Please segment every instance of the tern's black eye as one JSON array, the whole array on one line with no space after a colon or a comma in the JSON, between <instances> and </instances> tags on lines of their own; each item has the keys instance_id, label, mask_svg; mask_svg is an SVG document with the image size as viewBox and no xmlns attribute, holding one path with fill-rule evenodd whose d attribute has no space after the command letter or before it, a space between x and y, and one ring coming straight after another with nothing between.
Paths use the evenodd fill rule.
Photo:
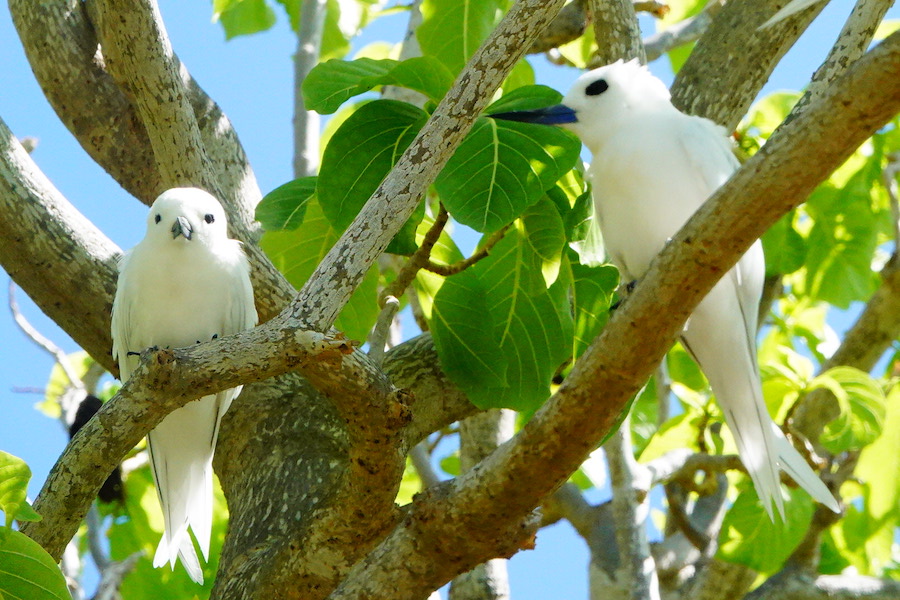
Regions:
<instances>
[{"instance_id":1,"label":"tern's black eye","mask_svg":"<svg viewBox=\"0 0 900 600\"><path fill-rule=\"evenodd\" d=\"M608 83L604 79L600 79L589 84L585 90L586 95L591 96L595 96L600 94L606 91L609 87Z\"/></svg>"},{"instance_id":2,"label":"tern's black eye","mask_svg":"<svg viewBox=\"0 0 900 600\"><path fill-rule=\"evenodd\" d=\"M161 216L160 214L156 214L154 218L155 223L157 223L158 224L161 220Z\"/></svg>"},{"instance_id":3,"label":"tern's black eye","mask_svg":"<svg viewBox=\"0 0 900 600\"><path fill-rule=\"evenodd\" d=\"M204 216L205 223L213 223L215 219L214 215L209 213Z\"/></svg>"}]
</instances>

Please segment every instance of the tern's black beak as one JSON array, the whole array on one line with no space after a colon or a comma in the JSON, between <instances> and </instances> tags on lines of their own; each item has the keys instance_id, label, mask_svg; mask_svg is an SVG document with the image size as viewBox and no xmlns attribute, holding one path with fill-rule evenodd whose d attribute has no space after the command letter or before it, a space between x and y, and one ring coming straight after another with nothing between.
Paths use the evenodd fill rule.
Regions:
<instances>
[{"instance_id":1,"label":"tern's black beak","mask_svg":"<svg viewBox=\"0 0 900 600\"><path fill-rule=\"evenodd\" d=\"M183 216L179 216L173 225L171 231L174 239L181 235L183 235L186 240L191 240L193 230L191 225L187 218Z\"/></svg>"},{"instance_id":2,"label":"tern's black beak","mask_svg":"<svg viewBox=\"0 0 900 600\"><path fill-rule=\"evenodd\" d=\"M577 122L576 112L567 106L561 104L539 109L506 112L484 115L491 118L529 123L534 123L550 125L557 125Z\"/></svg>"}]
</instances>

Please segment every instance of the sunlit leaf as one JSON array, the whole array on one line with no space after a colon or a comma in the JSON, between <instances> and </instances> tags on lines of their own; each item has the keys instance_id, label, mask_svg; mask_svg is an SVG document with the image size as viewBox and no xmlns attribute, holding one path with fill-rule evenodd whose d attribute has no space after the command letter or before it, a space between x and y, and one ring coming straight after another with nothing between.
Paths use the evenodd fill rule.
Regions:
<instances>
[{"instance_id":1,"label":"sunlit leaf","mask_svg":"<svg viewBox=\"0 0 900 600\"><path fill-rule=\"evenodd\" d=\"M18 531L4 530L0 536L0 598L36 600L71 600L65 578L54 560L43 548L30 538Z\"/></svg>"},{"instance_id":2,"label":"sunlit leaf","mask_svg":"<svg viewBox=\"0 0 900 600\"><path fill-rule=\"evenodd\" d=\"M784 501L785 517L783 522L770 520L755 490L748 483L726 514L719 537L719 549L717 555L720 559L744 565L764 574L777 572L805 535L811 521L814 509L813 502L803 489L781 488L789 497Z\"/></svg>"},{"instance_id":3,"label":"sunlit leaf","mask_svg":"<svg viewBox=\"0 0 900 600\"><path fill-rule=\"evenodd\" d=\"M266 231L293 230L302 224L308 202L314 197L317 177L313 176L299 178L286 183L276 188L264 196L256 208L255 215L256 220L260 222Z\"/></svg>"},{"instance_id":4,"label":"sunlit leaf","mask_svg":"<svg viewBox=\"0 0 900 600\"><path fill-rule=\"evenodd\" d=\"M833 393L840 409L839 416L826 426L820 441L831 453L838 454L848 450L859 449L871 443L881 435L886 414L885 397L880 385L866 373L857 369L845 366L832 368L811 381L808 389L826 388Z\"/></svg>"},{"instance_id":5,"label":"sunlit leaf","mask_svg":"<svg viewBox=\"0 0 900 600\"><path fill-rule=\"evenodd\" d=\"M27 501L27 487L31 477L31 470L22 459L0 450L0 509L5 513L5 527L11 527L13 520L26 521L39 521L40 517L30 506Z\"/></svg>"},{"instance_id":6,"label":"sunlit leaf","mask_svg":"<svg viewBox=\"0 0 900 600\"><path fill-rule=\"evenodd\" d=\"M443 62L453 75L460 72L465 64L482 42L494 28L506 6L505 0L423 0L421 7L423 21L415 31L423 55L433 57Z\"/></svg>"},{"instance_id":7,"label":"sunlit leaf","mask_svg":"<svg viewBox=\"0 0 900 600\"><path fill-rule=\"evenodd\" d=\"M391 100L377 100L364 105L351 115L333 135L324 153L317 183L317 196L323 213L336 230L342 231L349 225L407 147L412 141L427 118L426 113L410 104Z\"/></svg>"}]
</instances>

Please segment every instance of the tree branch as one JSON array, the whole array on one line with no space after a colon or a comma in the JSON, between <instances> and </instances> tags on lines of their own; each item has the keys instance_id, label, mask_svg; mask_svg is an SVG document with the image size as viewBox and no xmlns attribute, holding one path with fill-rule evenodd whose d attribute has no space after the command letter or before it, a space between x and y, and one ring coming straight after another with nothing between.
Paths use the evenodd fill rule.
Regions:
<instances>
[{"instance_id":1,"label":"tree branch","mask_svg":"<svg viewBox=\"0 0 900 600\"><path fill-rule=\"evenodd\" d=\"M757 28L784 5L783 0L758 0L751 2L727 2L697 44L677 76L671 91L673 103L684 112L708 118L726 127L728 131L732 131L770 75L776 64L819 12L821 8L806 11L789 22L783 22L761 31Z\"/></svg>"},{"instance_id":2,"label":"tree branch","mask_svg":"<svg viewBox=\"0 0 900 600\"><path fill-rule=\"evenodd\" d=\"M294 147L293 170L295 178L316 175L319 163L319 149L320 119L318 113L306 109L300 85L318 61L320 53L327 6L326 0L301 0L299 27L297 33L297 49L294 56L294 115L293 119L294 137Z\"/></svg>"},{"instance_id":3,"label":"tree branch","mask_svg":"<svg viewBox=\"0 0 900 600\"><path fill-rule=\"evenodd\" d=\"M598 49L596 54L592 59L592 65L599 66L611 63L618 59L627 59L638 58L641 63L646 63L646 56L638 24L633 2L629 0L590 0L590 8L592 13L594 33Z\"/></svg>"}]
</instances>

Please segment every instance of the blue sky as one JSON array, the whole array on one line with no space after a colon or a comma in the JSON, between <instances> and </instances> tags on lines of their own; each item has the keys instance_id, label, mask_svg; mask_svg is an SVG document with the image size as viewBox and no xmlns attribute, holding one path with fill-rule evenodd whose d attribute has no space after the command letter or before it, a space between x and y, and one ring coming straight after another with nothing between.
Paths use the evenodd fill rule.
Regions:
<instances>
[{"instance_id":1,"label":"blue sky","mask_svg":"<svg viewBox=\"0 0 900 600\"><path fill-rule=\"evenodd\" d=\"M221 27L210 22L211 3L198 0L160 0L160 5L174 48L200 85L217 101L234 124L250 158L263 193L291 179L292 137L292 60L296 40L283 17L271 31L226 42ZM18 137L33 136L40 142L32 157L65 196L121 248L130 248L142 237L146 209L96 166L59 122L33 78L5 5L0 14L0 71L4 84L0 99L0 116ZM67 440L60 425L32 408L43 396L18 392L15 388L44 388L52 365L50 357L23 336L6 311L0 314L0 449L24 458L35 472L29 491L33 498ZM511 562L513 594L517 599L587 598L587 548L566 523L542 530L535 551L519 553ZM828 7L778 67L763 92L802 88L827 52L851 7L849 2L835 1ZM20 290L17 297L27 317L38 329L69 353L78 347L34 306ZM554 67L535 57L538 81L564 92L579 73L576 69ZM354 47L380 39L395 41L401 33L403 16L377 21ZM651 65L652 71L668 82L672 76L664 58ZM900 9L894 7L888 16L900 17ZM645 33L652 33L652 23L645 21ZM598 492L591 500L602 500Z\"/></svg>"}]
</instances>

